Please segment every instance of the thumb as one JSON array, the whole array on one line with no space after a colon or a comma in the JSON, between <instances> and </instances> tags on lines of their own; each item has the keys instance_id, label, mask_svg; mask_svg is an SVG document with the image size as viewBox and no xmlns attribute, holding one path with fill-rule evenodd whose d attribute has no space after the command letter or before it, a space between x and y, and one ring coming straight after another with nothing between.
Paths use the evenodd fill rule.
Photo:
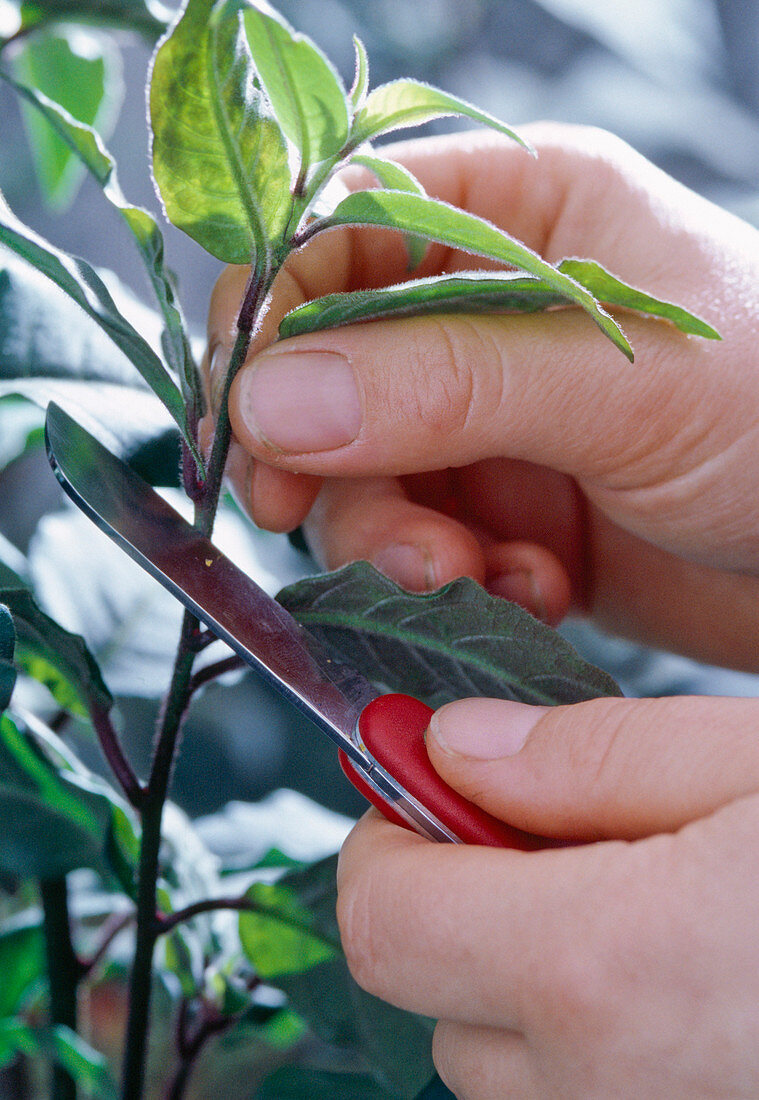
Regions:
<instances>
[{"instance_id":1,"label":"thumb","mask_svg":"<svg viewBox=\"0 0 759 1100\"><path fill-rule=\"evenodd\" d=\"M749 699L682 697L658 699L599 699L567 706L546 707L489 699L468 699L445 705L432 717L426 742L430 760L443 779L470 800L510 824L530 832L568 840L631 839L674 830L741 797L759 792L759 740L756 736L759 702Z\"/></svg>"}]
</instances>

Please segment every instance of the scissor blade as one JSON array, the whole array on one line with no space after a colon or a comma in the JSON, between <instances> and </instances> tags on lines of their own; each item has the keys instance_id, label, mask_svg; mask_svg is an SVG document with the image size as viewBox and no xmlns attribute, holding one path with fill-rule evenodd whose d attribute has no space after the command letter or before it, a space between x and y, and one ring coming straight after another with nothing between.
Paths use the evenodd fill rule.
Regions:
<instances>
[{"instance_id":1,"label":"scissor blade","mask_svg":"<svg viewBox=\"0 0 759 1100\"><path fill-rule=\"evenodd\" d=\"M379 692L354 669L338 661L285 610L210 541L203 537L142 479L57 406L50 403L46 423L46 444L53 471L70 497L103 530L231 648L327 733L354 761L364 761L353 738L357 720L365 705Z\"/></svg>"}]
</instances>

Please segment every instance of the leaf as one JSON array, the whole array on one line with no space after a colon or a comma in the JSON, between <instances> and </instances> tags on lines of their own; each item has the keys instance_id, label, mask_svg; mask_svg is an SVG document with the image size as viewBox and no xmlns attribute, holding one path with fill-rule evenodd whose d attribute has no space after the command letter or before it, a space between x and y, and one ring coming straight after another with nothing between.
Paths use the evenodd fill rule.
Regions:
<instances>
[{"instance_id":1,"label":"leaf","mask_svg":"<svg viewBox=\"0 0 759 1100\"><path fill-rule=\"evenodd\" d=\"M265 1081L254 1095L254 1100L392 1100L392 1096L367 1075L351 1073L334 1073L305 1066L295 1065L281 1068Z\"/></svg>"},{"instance_id":2,"label":"leaf","mask_svg":"<svg viewBox=\"0 0 759 1100\"><path fill-rule=\"evenodd\" d=\"M41 1028L31 1027L21 1019L0 1020L0 1066L8 1064L15 1053L41 1056L63 1067L73 1078L101 1100L116 1100L117 1091L105 1058L80 1036L64 1025Z\"/></svg>"},{"instance_id":3,"label":"leaf","mask_svg":"<svg viewBox=\"0 0 759 1100\"><path fill-rule=\"evenodd\" d=\"M253 909L240 914L239 923L240 940L246 956L253 964L258 974L266 981L275 981L288 974L300 973L334 957L340 948L336 943L315 930L313 914L298 900L291 888L284 884L254 883L244 895Z\"/></svg>"},{"instance_id":4,"label":"leaf","mask_svg":"<svg viewBox=\"0 0 759 1100\"><path fill-rule=\"evenodd\" d=\"M181 381L189 404L199 410L198 377L186 332L186 327L176 298L172 281L164 265L164 241L157 223L149 212L128 202L124 197L117 179L115 162L95 130L77 120L38 89L23 86L5 78L26 102L38 112L59 139L96 179L110 203L120 212L133 235L153 288L163 318L164 326L161 341L167 363Z\"/></svg>"},{"instance_id":5,"label":"leaf","mask_svg":"<svg viewBox=\"0 0 759 1100\"><path fill-rule=\"evenodd\" d=\"M435 707L458 697L489 696L542 704L570 703L600 696L619 694L619 690L607 674L584 661L562 637L514 604L491 595L469 578L461 578L431 594L409 594L365 562L356 562L332 573L305 579L283 590L277 597L295 618L385 690L407 692Z\"/></svg>"},{"instance_id":6,"label":"leaf","mask_svg":"<svg viewBox=\"0 0 759 1100\"><path fill-rule=\"evenodd\" d=\"M510 272L495 274L488 272L474 272L463 275L440 276L410 281L387 288L332 294L310 301L288 313L280 323L279 338L285 338L303 333L355 323L359 321L449 313L533 312L568 303L567 298L546 285L541 279Z\"/></svg>"},{"instance_id":7,"label":"leaf","mask_svg":"<svg viewBox=\"0 0 759 1100\"><path fill-rule=\"evenodd\" d=\"M13 662L16 638L13 619L8 608L3 602L0 595L0 714L6 709L10 702L15 684L16 674Z\"/></svg>"},{"instance_id":8,"label":"leaf","mask_svg":"<svg viewBox=\"0 0 759 1100\"><path fill-rule=\"evenodd\" d=\"M721 339L720 333L699 317L676 305L653 297L640 290L622 282L593 260L569 258L559 262L558 270L568 275L587 289L599 300L609 305L616 305L655 317L667 319L685 333L699 336L709 339Z\"/></svg>"},{"instance_id":9,"label":"leaf","mask_svg":"<svg viewBox=\"0 0 759 1100\"><path fill-rule=\"evenodd\" d=\"M9 37L19 29L29 32L33 28L39 28L50 22L67 20L88 22L121 29L137 31L152 39L158 36L164 29L170 13L159 0L47 0L43 3L21 3L17 0L5 0L9 9L15 8L18 13L14 21L12 12L7 31L4 24L1 33Z\"/></svg>"},{"instance_id":10,"label":"leaf","mask_svg":"<svg viewBox=\"0 0 759 1100\"><path fill-rule=\"evenodd\" d=\"M219 259L229 263L252 263L260 275L267 269L271 242L277 242L286 229L291 211L290 172L286 142L257 85L252 61L235 13L239 4L214 6L213 0L188 0L154 55L150 88L151 147L154 179L168 219Z\"/></svg>"},{"instance_id":11,"label":"leaf","mask_svg":"<svg viewBox=\"0 0 759 1100\"><path fill-rule=\"evenodd\" d=\"M58 877L80 867L93 867L105 871L113 801L119 801L105 782L94 778L82 768L75 769L73 759L51 732L29 718L23 726L19 724L7 713L0 717L0 822L3 838L0 854L0 869L7 873L42 878Z\"/></svg>"},{"instance_id":12,"label":"leaf","mask_svg":"<svg viewBox=\"0 0 759 1100\"><path fill-rule=\"evenodd\" d=\"M631 347L618 325L601 307L589 291L542 259L533 251L507 235L490 222L429 197L387 190L357 191L343 199L332 214L321 222L320 228L342 225L377 225L417 234L438 242L511 265L542 279L546 285L584 309L601 329L629 359L633 359Z\"/></svg>"},{"instance_id":13,"label":"leaf","mask_svg":"<svg viewBox=\"0 0 759 1100\"><path fill-rule=\"evenodd\" d=\"M425 191L420 182L405 167L391 160L367 154L356 154L351 159L351 163L359 164L369 169L377 178L382 188L424 195ZM416 268L423 259L427 250L426 240L413 234L403 234L409 258L409 270Z\"/></svg>"},{"instance_id":14,"label":"leaf","mask_svg":"<svg viewBox=\"0 0 759 1100\"><path fill-rule=\"evenodd\" d=\"M300 154L301 172L307 171L311 166L334 156L344 147L348 134L349 123L345 89L332 65L311 39L296 32L279 17L252 6L244 12L243 19L249 46L258 74L283 132L293 143Z\"/></svg>"},{"instance_id":15,"label":"leaf","mask_svg":"<svg viewBox=\"0 0 759 1100\"><path fill-rule=\"evenodd\" d=\"M29 405L27 401L19 397L15 398L11 396L0 400L0 470L33 448L42 446L44 441L44 418L38 410ZM3 295L0 288L0 301ZM0 347L3 339L0 335ZM0 366L0 377L3 370Z\"/></svg>"},{"instance_id":16,"label":"leaf","mask_svg":"<svg viewBox=\"0 0 759 1100\"><path fill-rule=\"evenodd\" d=\"M105 132L110 131L123 97L120 54L111 40L87 32L80 27L73 31L50 31L32 36L13 60L13 68L19 80L33 87L43 95L52 97L63 109L82 123ZM32 110L24 109L24 117L37 174L45 199L52 208L61 211L69 206L81 182L83 172L69 145Z\"/></svg>"},{"instance_id":17,"label":"leaf","mask_svg":"<svg viewBox=\"0 0 759 1100\"><path fill-rule=\"evenodd\" d=\"M370 93L363 106L356 114L351 134L351 143L356 147L382 134L401 128L417 126L432 120L448 116L467 117L485 125L513 139L527 150L533 152L532 147L511 128L491 114L458 97L449 94L426 83L410 79L400 79L379 86Z\"/></svg>"},{"instance_id":18,"label":"leaf","mask_svg":"<svg viewBox=\"0 0 759 1100\"><path fill-rule=\"evenodd\" d=\"M366 49L361 39L354 35L353 39L355 54L355 73L353 85L350 92L350 100L354 113L361 109L365 102L368 93L369 73L369 63Z\"/></svg>"},{"instance_id":19,"label":"leaf","mask_svg":"<svg viewBox=\"0 0 759 1100\"><path fill-rule=\"evenodd\" d=\"M0 923L0 972L4 976L0 988L0 1019L14 1015L20 1011L28 992L45 978L46 966L41 909L24 911Z\"/></svg>"},{"instance_id":20,"label":"leaf","mask_svg":"<svg viewBox=\"0 0 759 1100\"><path fill-rule=\"evenodd\" d=\"M112 698L103 680L96 662L82 638L65 630L39 608L30 591L24 588L0 589L0 604L5 604L12 614L17 634L17 659L19 666L33 678L46 685L60 706L75 713L87 716L91 707L108 711L112 704Z\"/></svg>"},{"instance_id":21,"label":"leaf","mask_svg":"<svg viewBox=\"0 0 759 1100\"><path fill-rule=\"evenodd\" d=\"M158 356L118 309L103 280L86 261L70 256L51 245L18 220L0 195L0 241L50 279L86 312L123 352L168 409L188 442L191 440L183 399L177 387Z\"/></svg>"}]
</instances>

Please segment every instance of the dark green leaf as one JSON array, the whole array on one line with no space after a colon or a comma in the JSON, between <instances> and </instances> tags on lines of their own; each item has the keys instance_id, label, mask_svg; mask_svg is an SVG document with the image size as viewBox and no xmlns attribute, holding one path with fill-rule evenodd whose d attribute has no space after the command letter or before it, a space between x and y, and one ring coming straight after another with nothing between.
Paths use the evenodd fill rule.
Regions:
<instances>
[{"instance_id":1,"label":"dark green leaf","mask_svg":"<svg viewBox=\"0 0 759 1100\"><path fill-rule=\"evenodd\" d=\"M364 320L449 313L532 312L568 302L567 298L549 287L539 278L511 273L472 272L467 274L433 277L410 281L387 288L332 294L306 303L287 314L280 323L279 336L284 338L308 332L350 324Z\"/></svg>"},{"instance_id":2,"label":"dark green leaf","mask_svg":"<svg viewBox=\"0 0 759 1100\"><path fill-rule=\"evenodd\" d=\"M53 1027L33 1028L20 1019L0 1020L0 1066L8 1063L16 1053L41 1056L63 1067L73 1078L101 1100L116 1100L116 1089L105 1058L81 1037L67 1027L60 1025Z\"/></svg>"},{"instance_id":3,"label":"dark green leaf","mask_svg":"<svg viewBox=\"0 0 759 1100\"><path fill-rule=\"evenodd\" d=\"M118 799L103 781L96 780L83 769L75 770L71 756L54 735L29 718L24 726L19 725L7 713L0 718L0 826L4 840L0 850L0 869L8 873L41 878L58 877L80 867L104 868L112 814L112 802Z\"/></svg>"},{"instance_id":4,"label":"dark green leaf","mask_svg":"<svg viewBox=\"0 0 759 1100\"><path fill-rule=\"evenodd\" d=\"M177 21L159 45L154 59L150 89L153 173L168 219L218 258L229 263L252 263L261 274L267 269L270 243L281 239L291 214L290 171L286 143L254 78L254 70L245 38L234 13L240 4L214 6L213 0L187 0Z\"/></svg>"},{"instance_id":5,"label":"dark green leaf","mask_svg":"<svg viewBox=\"0 0 759 1100\"><path fill-rule=\"evenodd\" d=\"M683 332L709 339L722 339L714 328L697 316L672 303L657 299L636 288L624 283L611 274L595 261L583 259L567 258L558 265L558 270L568 275L587 289L599 300L609 305L616 305L655 317L660 317L670 321Z\"/></svg>"},{"instance_id":6,"label":"dark green leaf","mask_svg":"<svg viewBox=\"0 0 759 1100\"><path fill-rule=\"evenodd\" d=\"M46 126L70 152L94 177L102 188L105 196L122 215L134 237L155 293L164 324L161 342L168 364L181 380L190 405L199 409L198 378L186 332L186 327L176 298L172 281L164 265L164 244L162 235L152 215L143 209L127 202L118 183L115 162L95 130L80 122L37 89L10 82L20 96L45 120Z\"/></svg>"},{"instance_id":7,"label":"dark green leaf","mask_svg":"<svg viewBox=\"0 0 759 1100\"><path fill-rule=\"evenodd\" d=\"M392 1095L382 1088L369 1076L350 1073L334 1073L295 1065L282 1068L264 1082L254 1095L254 1100L392 1100Z\"/></svg>"},{"instance_id":8,"label":"dark green leaf","mask_svg":"<svg viewBox=\"0 0 759 1100\"><path fill-rule=\"evenodd\" d=\"M168 409L188 441L190 437L184 403L180 392L158 356L118 309L104 282L90 265L55 248L18 220L4 201L0 197L0 241L49 278L86 312L123 352Z\"/></svg>"},{"instance_id":9,"label":"dark green leaf","mask_svg":"<svg viewBox=\"0 0 759 1100\"><path fill-rule=\"evenodd\" d=\"M350 94L350 100L354 113L363 107L368 93L369 71L369 66L366 48L360 38L355 35L353 39L355 52L355 73L353 85Z\"/></svg>"},{"instance_id":10,"label":"dark green leaf","mask_svg":"<svg viewBox=\"0 0 759 1100\"><path fill-rule=\"evenodd\" d=\"M279 17L252 7L244 12L244 24L251 53L260 79L268 96L280 126L299 152L303 172L340 152L347 138L349 122L345 90L331 63L309 38L296 32Z\"/></svg>"},{"instance_id":11,"label":"dark green leaf","mask_svg":"<svg viewBox=\"0 0 759 1100\"><path fill-rule=\"evenodd\" d=\"M448 116L468 117L508 136L530 151L531 147L511 128L489 113L481 110L467 101L419 81L408 79L401 79L379 86L369 94L363 106L356 114L350 140L356 147L380 135L400 128L418 126L435 119Z\"/></svg>"},{"instance_id":12,"label":"dark green leaf","mask_svg":"<svg viewBox=\"0 0 759 1100\"><path fill-rule=\"evenodd\" d=\"M119 108L123 91L120 76L120 55L111 41L78 28L75 35L51 31L28 38L23 48L14 58L14 70L19 79L45 96L49 96L67 112L84 124L96 127L102 132L108 132ZM69 205L82 179L83 171L68 143L33 110L25 108L24 117L37 172L45 199L54 209L63 210Z\"/></svg>"},{"instance_id":13,"label":"dark green leaf","mask_svg":"<svg viewBox=\"0 0 759 1100\"><path fill-rule=\"evenodd\" d=\"M26 995L45 978L46 971L45 950L40 909L23 912L3 922L0 926L0 972L4 976L0 986L0 1018L8 1017L20 1012Z\"/></svg>"},{"instance_id":14,"label":"dark green leaf","mask_svg":"<svg viewBox=\"0 0 759 1100\"><path fill-rule=\"evenodd\" d=\"M628 342L617 324L601 307L589 291L542 259L534 252L485 220L429 197L388 190L356 191L344 199L324 222L323 226L360 224L382 226L416 234L474 254L485 256L516 267L539 278L549 287L585 310L608 337L632 360L632 351Z\"/></svg>"},{"instance_id":15,"label":"dark green leaf","mask_svg":"<svg viewBox=\"0 0 759 1100\"><path fill-rule=\"evenodd\" d=\"M33 1030L22 1018L10 1018L8 1019L0 1019L0 1068L7 1066L13 1061L18 1054L32 1054L36 1052L37 1046Z\"/></svg>"},{"instance_id":16,"label":"dark green leaf","mask_svg":"<svg viewBox=\"0 0 759 1100\"><path fill-rule=\"evenodd\" d=\"M385 690L407 692L434 706L466 695L498 697L539 704L570 703L599 696L620 694L610 676L584 661L564 639L516 605L490 595L472 580L462 577L434 593L422 595L409 594L365 562L357 562L334 573L304 579L280 593L278 599L304 625Z\"/></svg>"},{"instance_id":17,"label":"dark green leaf","mask_svg":"<svg viewBox=\"0 0 759 1100\"><path fill-rule=\"evenodd\" d=\"M9 704L15 684L16 673L13 661L16 638L13 619L9 610L2 601L2 596L0 596L0 714L4 711Z\"/></svg>"},{"instance_id":18,"label":"dark green leaf","mask_svg":"<svg viewBox=\"0 0 759 1100\"><path fill-rule=\"evenodd\" d=\"M65 630L39 608L30 591L23 587L0 590L0 603L5 604L12 614L18 638L17 664L30 676L47 686L60 706L67 710L86 716L92 707L107 711L112 704L112 698L103 680L97 664L82 638Z\"/></svg>"}]
</instances>

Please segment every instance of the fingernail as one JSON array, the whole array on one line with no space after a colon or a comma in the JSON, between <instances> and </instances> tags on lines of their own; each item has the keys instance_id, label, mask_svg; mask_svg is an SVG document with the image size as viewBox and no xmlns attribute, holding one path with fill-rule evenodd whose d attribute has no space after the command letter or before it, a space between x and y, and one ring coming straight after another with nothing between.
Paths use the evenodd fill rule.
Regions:
<instances>
[{"instance_id":1,"label":"fingernail","mask_svg":"<svg viewBox=\"0 0 759 1100\"><path fill-rule=\"evenodd\" d=\"M412 544L393 544L382 549L373 556L372 562L378 570L409 591L416 592L428 591L436 587L434 562L429 554L419 546Z\"/></svg>"},{"instance_id":2,"label":"fingernail","mask_svg":"<svg viewBox=\"0 0 759 1100\"><path fill-rule=\"evenodd\" d=\"M529 570L515 570L488 580L486 586L490 593L518 604L543 621L546 617L546 608L542 592L533 572Z\"/></svg>"},{"instance_id":3,"label":"fingernail","mask_svg":"<svg viewBox=\"0 0 759 1100\"><path fill-rule=\"evenodd\" d=\"M249 431L260 440L285 453L315 452L335 449L354 441L361 427L361 409L355 375L349 362L344 356L330 352L312 352L302 353L273 351L263 353L241 376L238 389L239 413Z\"/></svg>"},{"instance_id":4,"label":"fingernail","mask_svg":"<svg viewBox=\"0 0 759 1100\"><path fill-rule=\"evenodd\" d=\"M430 720L429 733L444 752L479 760L494 760L515 755L523 748L531 732L548 708L510 701L474 698L454 702L439 709Z\"/></svg>"}]
</instances>

